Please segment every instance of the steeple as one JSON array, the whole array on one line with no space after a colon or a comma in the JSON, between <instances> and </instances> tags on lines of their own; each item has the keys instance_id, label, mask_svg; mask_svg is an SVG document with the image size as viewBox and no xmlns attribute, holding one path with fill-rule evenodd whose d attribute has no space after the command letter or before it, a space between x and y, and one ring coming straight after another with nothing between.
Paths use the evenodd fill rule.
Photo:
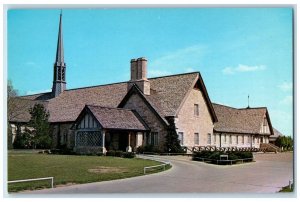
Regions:
<instances>
[{"instance_id":1,"label":"steeple","mask_svg":"<svg viewBox=\"0 0 300 202\"><path fill-rule=\"evenodd\" d=\"M64 55L63 42L62 27L62 12L60 15L59 29L58 38L57 46L56 59L56 63L64 63Z\"/></svg>"},{"instance_id":2,"label":"steeple","mask_svg":"<svg viewBox=\"0 0 300 202\"><path fill-rule=\"evenodd\" d=\"M54 97L58 96L61 93L66 89L66 83L65 79L66 73L66 65L64 62L64 51L63 44L62 25L62 11L60 14L59 28L58 35L57 48L56 55L56 59L54 65L54 75L52 91Z\"/></svg>"}]
</instances>

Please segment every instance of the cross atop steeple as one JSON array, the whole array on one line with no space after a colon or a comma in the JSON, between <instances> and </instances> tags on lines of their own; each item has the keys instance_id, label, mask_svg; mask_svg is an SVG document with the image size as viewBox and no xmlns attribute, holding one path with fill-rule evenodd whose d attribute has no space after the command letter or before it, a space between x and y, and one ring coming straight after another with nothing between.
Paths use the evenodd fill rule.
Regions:
<instances>
[{"instance_id":1,"label":"cross atop steeple","mask_svg":"<svg viewBox=\"0 0 300 202\"><path fill-rule=\"evenodd\" d=\"M248 110L250 108L249 101L249 94L248 97L248 108L247 106Z\"/></svg>"},{"instance_id":2,"label":"cross atop steeple","mask_svg":"<svg viewBox=\"0 0 300 202\"><path fill-rule=\"evenodd\" d=\"M54 75L52 91L54 97L56 97L66 89L66 83L65 79L66 69L66 65L64 62L64 52L63 43L62 24L62 12L61 10L60 17L59 26L58 37L57 46L56 57L54 65Z\"/></svg>"}]
</instances>

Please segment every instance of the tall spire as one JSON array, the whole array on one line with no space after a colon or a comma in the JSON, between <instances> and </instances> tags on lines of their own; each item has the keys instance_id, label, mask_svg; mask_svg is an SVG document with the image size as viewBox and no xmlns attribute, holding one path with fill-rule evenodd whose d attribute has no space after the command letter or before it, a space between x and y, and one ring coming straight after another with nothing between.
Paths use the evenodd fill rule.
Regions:
<instances>
[{"instance_id":1,"label":"tall spire","mask_svg":"<svg viewBox=\"0 0 300 202\"><path fill-rule=\"evenodd\" d=\"M58 37L57 46L56 59L56 63L64 63L64 52L63 43L62 26L62 12L61 10L60 17L59 28Z\"/></svg>"},{"instance_id":2,"label":"tall spire","mask_svg":"<svg viewBox=\"0 0 300 202\"><path fill-rule=\"evenodd\" d=\"M64 61L64 52L63 43L62 24L62 10L60 14L59 26L58 35L57 46L56 57L54 65L54 73L53 82L52 93L54 97L56 97L66 89L66 65Z\"/></svg>"}]
</instances>

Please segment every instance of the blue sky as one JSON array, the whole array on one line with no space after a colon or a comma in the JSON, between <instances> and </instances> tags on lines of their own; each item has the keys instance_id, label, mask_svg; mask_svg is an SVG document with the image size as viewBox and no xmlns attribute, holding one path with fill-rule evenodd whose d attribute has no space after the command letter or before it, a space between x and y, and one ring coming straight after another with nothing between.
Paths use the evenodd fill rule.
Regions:
<instances>
[{"instance_id":1,"label":"blue sky","mask_svg":"<svg viewBox=\"0 0 300 202\"><path fill-rule=\"evenodd\" d=\"M293 67L292 9L287 8L153 8L145 9L63 9L63 31L65 54L65 61L67 65L67 71L66 76L68 89L116 82L129 80L130 59L145 56L148 60L148 77L153 77L195 71L200 71L212 101L234 107L247 107L247 96L250 95L250 107L267 106L269 111L273 126L286 135L292 135ZM7 35L8 43L8 77L21 95L37 93L51 90L60 10L45 9L27 10L8 10L8 31Z\"/></svg>"}]
</instances>

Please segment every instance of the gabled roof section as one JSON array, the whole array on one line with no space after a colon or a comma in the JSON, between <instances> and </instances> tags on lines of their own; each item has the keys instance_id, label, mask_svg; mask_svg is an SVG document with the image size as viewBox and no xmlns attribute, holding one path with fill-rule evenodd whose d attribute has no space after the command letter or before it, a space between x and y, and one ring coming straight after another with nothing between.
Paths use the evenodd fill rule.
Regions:
<instances>
[{"instance_id":1,"label":"gabled roof section","mask_svg":"<svg viewBox=\"0 0 300 202\"><path fill-rule=\"evenodd\" d=\"M103 129L120 130L126 130L143 131L147 131L150 129L147 125L138 114L133 110L116 108L112 108L99 106L90 105L86 105L83 111L80 115L84 114L84 112L89 111L99 123Z\"/></svg>"},{"instance_id":2,"label":"gabled roof section","mask_svg":"<svg viewBox=\"0 0 300 202\"><path fill-rule=\"evenodd\" d=\"M127 83L123 82L124 83L117 83L106 85L95 86L83 88L74 89L66 90L58 96L54 98L49 99L48 109L50 113L49 121L53 123L60 122L74 122L80 113L83 108L87 105L97 105L105 107L117 107L120 102L127 92ZM48 93L43 94L38 94L30 96L23 96L23 98L34 99L32 100L38 99L37 100L48 95Z\"/></svg>"},{"instance_id":3,"label":"gabled roof section","mask_svg":"<svg viewBox=\"0 0 300 202\"><path fill-rule=\"evenodd\" d=\"M207 107L211 116L213 122L217 122L218 120L216 115L212 104L207 91L206 87L204 83L201 75L200 72L196 72L197 74L196 79L195 77L194 81L188 90L188 91L185 95L181 102L181 103L176 112L176 116L178 114L186 99L193 88L197 87L202 93Z\"/></svg>"},{"instance_id":4,"label":"gabled roof section","mask_svg":"<svg viewBox=\"0 0 300 202\"><path fill-rule=\"evenodd\" d=\"M216 123L215 124L214 130L218 132L244 133L249 134L260 134L261 125L263 122L265 114L266 115L270 129L271 134L273 134L272 126L269 115L266 107L256 108L247 108L239 109L218 104L213 104L213 106L218 118L218 122Z\"/></svg>"},{"instance_id":5,"label":"gabled roof section","mask_svg":"<svg viewBox=\"0 0 300 202\"><path fill-rule=\"evenodd\" d=\"M161 120L163 124L167 126L168 124L168 122L160 112L151 101L149 96L144 95L137 86L138 85L134 84L123 99L122 100L118 106L120 108L124 107L124 106L128 100L132 95L133 93L137 93L142 99L145 103L156 116Z\"/></svg>"},{"instance_id":6,"label":"gabled roof section","mask_svg":"<svg viewBox=\"0 0 300 202\"><path fill-rule=\"evenodd\" d=\"M275 128L273 126L273 130L274 134L269 137L271 138L275 138L275 139L281 136L285 136Z\"/></svg>"}]
</instances>

